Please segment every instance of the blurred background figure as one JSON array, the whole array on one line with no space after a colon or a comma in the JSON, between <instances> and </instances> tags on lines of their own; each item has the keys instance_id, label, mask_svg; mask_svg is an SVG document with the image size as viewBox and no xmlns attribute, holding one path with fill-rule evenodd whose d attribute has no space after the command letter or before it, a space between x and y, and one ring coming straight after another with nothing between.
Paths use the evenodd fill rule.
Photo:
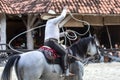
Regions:
<instances>
[{"instance_id":1,"label":"blurred background figure","mask_svg":"<svg viewBox=\"0 0 120 80\"><path fill-rule=\"evenodd\" d=\"M115 47L115 51L113 55L117 57L118 55L119 52L120 54L120 51L118 51L119 47L119 46L120 45L116 44L113 46Z\"/></svg>"}]
</instances>

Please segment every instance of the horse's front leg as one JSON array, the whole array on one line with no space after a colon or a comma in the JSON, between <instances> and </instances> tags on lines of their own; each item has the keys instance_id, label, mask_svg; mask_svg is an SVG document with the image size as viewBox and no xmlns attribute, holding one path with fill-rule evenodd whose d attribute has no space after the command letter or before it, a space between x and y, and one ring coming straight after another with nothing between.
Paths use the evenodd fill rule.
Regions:
<instances>
[{"instance_id":1,"label":"horse's front leg","mask_svg":"<svg viewBox=\"0 0 120 80\"><path fill-rule=\"evenodd\" d=\"M75 74L75 76L70 78L70 80L83 80L84 69L83 64L79 61L77 61L73 63L70 65L70 68L71 72Z\"/></svg>"}]
</instances>

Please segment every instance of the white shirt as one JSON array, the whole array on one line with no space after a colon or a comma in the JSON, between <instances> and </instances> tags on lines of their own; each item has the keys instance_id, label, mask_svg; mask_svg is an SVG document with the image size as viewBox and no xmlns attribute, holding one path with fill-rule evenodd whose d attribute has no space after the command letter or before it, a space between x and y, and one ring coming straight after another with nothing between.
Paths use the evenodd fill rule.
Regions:
<instances>
[{"instance_id":1,"label":"white shirt","mask_svg":"<svg viewBox=\"0 0 120 80\"><path fill-rule=\"evenodd\" d=\"M61 21L65 18L67 12L68 11L64 8L60 16L57 17L49 20L47 21L45 29L45 40L52 38L54 38L58 40L59 42L60 34L59 26L58 26Z\"/></svg>"}]
</instances>

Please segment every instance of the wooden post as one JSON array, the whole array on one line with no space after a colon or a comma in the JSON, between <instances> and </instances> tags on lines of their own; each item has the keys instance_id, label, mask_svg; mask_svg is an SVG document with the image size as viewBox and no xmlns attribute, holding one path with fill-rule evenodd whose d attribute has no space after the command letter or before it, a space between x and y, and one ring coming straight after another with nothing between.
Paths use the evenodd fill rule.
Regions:
<instances>
[{"instance_id":1,"label":"wooden post","mask_svg":"<svg viewBox=\"0 0 120 80\"><path fill-rule=\"evenodd\" d=\"M0 44L6 44L6 15L4 14L0 14ZM2 48L2 50L6 50L6 45L3 45ZM0 49L1 51L1 47Z\"/></svg>"},{"instance_id":2,"label":"wooden post","mask_svg":"<svg viewBox=\"0 0 120 80\"><path fill-rule=\"evenodd\" d=\"M1 46L0 44L0 50L6 50L6 15L4 14L0 14L0 42ZM7 57L9 55L5 53L7 52L0 52L0 57Z\"/></svg>"},{"instance_id":3,"label":"wooden post","mask_svg":"<svg viewBox=\"0 0 120 80\"><path fill-rule=\"evenodd\" d=\"M34 26L38 24L38 22L35 23L36 19L37 19L37 15L32 14L28 14L27 22L26 26L27 30L31 29L31 28L36 27ZM27 36L27 47L29 50L33 50L34 48L34 42L33 38L32 31L28 32L27 32L26 38Z\"/></svg>"}]
</instances>

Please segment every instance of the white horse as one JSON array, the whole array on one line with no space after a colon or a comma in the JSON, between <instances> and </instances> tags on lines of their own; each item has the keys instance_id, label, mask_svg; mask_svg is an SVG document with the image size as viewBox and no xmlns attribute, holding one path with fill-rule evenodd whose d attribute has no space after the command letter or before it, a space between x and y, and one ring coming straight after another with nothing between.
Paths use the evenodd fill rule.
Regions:
<instances>
[{"instance_id":1,"label":"white horse","mask_svg":"<svg viewBox=\"0 0 120 80\"><path fill-rule=\"evenodd\" d=\"M38 50L34 50L36 51L32 51L10 57L4 68L1 78L1 80L10 80L11 78L11 71L13 70L11 70L14 65L15 67L15 69L18 80L64 80L64 77L59 76L62 74L62 70L59 64L52 64L48 63L43 53L44 52L42 52ZM93 37L85 37L87 38L83 38L74 43L69 48L73 54L73 56L80 57L78 58L82 57L87 54L92 55L96 54L97 52L97 42L96 44L97 40ZM79 61L77 61L73 59L73 61L70 65L70 71L76 75L74 76L69 78L69 80L83 80L83 64Z\"/></svg>"}]
</instances>

